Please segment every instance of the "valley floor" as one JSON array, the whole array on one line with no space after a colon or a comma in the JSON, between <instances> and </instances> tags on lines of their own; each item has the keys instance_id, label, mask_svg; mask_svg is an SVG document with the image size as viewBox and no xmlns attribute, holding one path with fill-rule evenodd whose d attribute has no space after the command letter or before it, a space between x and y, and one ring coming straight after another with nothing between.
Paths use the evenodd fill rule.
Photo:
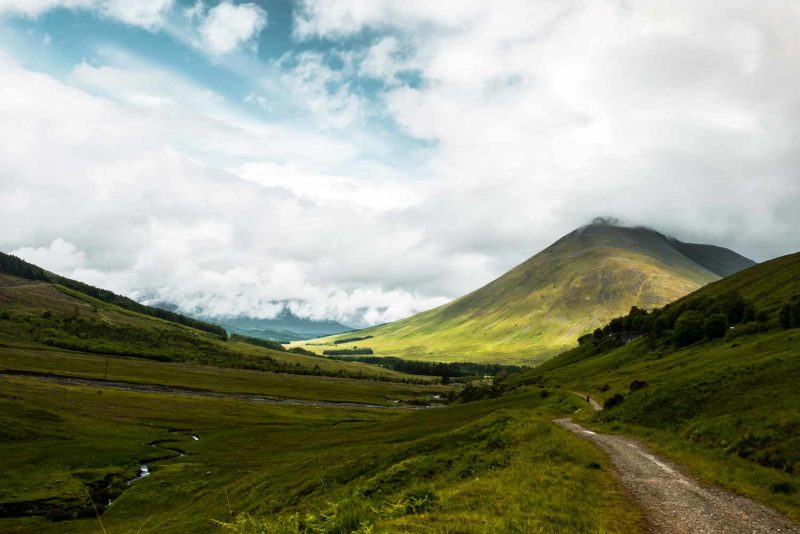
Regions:
<instances>
[{"instance_id":1,"label":"valley floor","mask_svg":"<svg viewBox=\"0 0 800 534\"><path fill-rule=\"evenodd\" d=\"M224 369L217 387L201 366L186 365L183 377L178 364L110 359L115 381L129 383L126 388L92 379L104 368L87 359L97 356L49 353L41 357L13 357L8 351L3 365L42 367L47 362L84 378L65 379L2 373L0 383L0 531L20 533L125 532L299 532L485 532L640 532L644 524L639 509L614 480L612 468L600 450L552 423L553 417L576 410L581 400L561 393L543 397L539 391L434 409L377 409L353 404L378 398L386 406L395 393L429 394L442 388L363 381L341 381L341 388L326 377L284 377L294 381L296 396L310 399L304 404L252 402L230 392L254 390L265 397L287 389L277 383L284 376ZM218 392L219 396L181 394L188 386ZM327 391L348 403L338 404L318 399ZM155 387L153 377L167 378L168 387ZM146 383L135 377L149 374L152 379Z\"/></svg>"}]
</instances>

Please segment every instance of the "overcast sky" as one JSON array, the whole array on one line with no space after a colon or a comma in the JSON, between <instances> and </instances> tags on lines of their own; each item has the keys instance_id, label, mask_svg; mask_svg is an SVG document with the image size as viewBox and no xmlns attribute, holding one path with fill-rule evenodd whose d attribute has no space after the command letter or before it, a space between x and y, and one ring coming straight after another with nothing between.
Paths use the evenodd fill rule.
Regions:
<instances>
[{"instance_id":1,"label":"overcast sky","mask_svg":"<svg viewBox=\"0 0 800 534\"><path fill-rule=\"evenodd\" d=\"M395 320L477 288L598 214L650 226L685 240L720 244L760 261L800 249L800 4L795 0L452 0L181 1L177 0L0 0L0 248L60 273L149 302L171 302L194 314L272 316L285 300L301 315L337 319L355 326Z\"/></svg>"}]
</instances>

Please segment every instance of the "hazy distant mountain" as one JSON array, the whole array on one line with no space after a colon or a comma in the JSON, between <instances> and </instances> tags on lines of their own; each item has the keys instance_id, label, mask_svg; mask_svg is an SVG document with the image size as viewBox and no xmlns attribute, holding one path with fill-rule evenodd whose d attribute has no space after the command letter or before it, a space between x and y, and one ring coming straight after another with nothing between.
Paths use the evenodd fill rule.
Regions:
<instances>
[{"instance_id":1,"label":"hazy distant mountain","mask_svg":"<svg viewBox=\"0 0 800 534\"><path fill-rule=\"evenodd\" d=\"M631 228L600 221L571 232L549 247L482 288L445 305L396 322L363 330L358 335L373 337L360 343L380 354L432 360L474 360L530 363L545 360L574 345L580 335L606 323L612 317L627 313L632 305L647 309L664 305L724 276L753 265L753 261L725 248L680 242L651 229L639 227ZM314 342L331 342L335 337Z\"/></svg>"},{"instance_id":2,"label":"hazy distant mountain","mask_svg":"<svg viewBox=\"0 0 800 534\"><path fill-rule=\"evenodd\" d=\"M231 333L266 339L281 341L289 341L302 340L352 331L352 328L333 320L316 320L300 317L291 312L287 307L273 319L252 318L244 315L236 317L224 318L205 318L205 320L218 324Z\"/></svg>"}]
</instances>

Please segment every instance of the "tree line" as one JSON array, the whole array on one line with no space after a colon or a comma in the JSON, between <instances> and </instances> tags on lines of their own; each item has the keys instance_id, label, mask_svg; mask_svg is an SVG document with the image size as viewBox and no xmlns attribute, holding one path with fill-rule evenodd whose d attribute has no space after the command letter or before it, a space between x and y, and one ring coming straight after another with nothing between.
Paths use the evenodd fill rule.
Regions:
<instances>
[{"instance_id":1,"label":"tree line","mask_svg":"<svg viewBox=\"0 0 800 534\"><path fill-rule=\"evenodd\" d=\"M382 366L396 371L414 375L435 376L452 378L492 376L497 376L503 374L509 374L523 370L523 367L510 365L463 362L453 362L449 363L408 360L395 357L361 356L333 356L332 359L343 361L354 361Z\"/></svg>"},{"instance_id":2,"label":"tree line","mask_svg":"<svg viewBox=\"0 0 800 534\"><path fill-rule=\"evenodd\" d=\"M757 310L753 303L745 299L736 291L730 291L716 296L702 295L684 299L649 312L634 306L627 315L614 318L602 328L598 328L592 333L581 336L578 340L580 346L593 352L603 352L622 345L638 337L647 337L650 343L667 343L679 348L703 341L735 336L769 329L772 317L766 310ZM790 324L793 302L788 305L789 312L780 311L782 315L788 315ZM796 316L800 327L800 299L799 297Z\"/></svg>"}]
</instances>

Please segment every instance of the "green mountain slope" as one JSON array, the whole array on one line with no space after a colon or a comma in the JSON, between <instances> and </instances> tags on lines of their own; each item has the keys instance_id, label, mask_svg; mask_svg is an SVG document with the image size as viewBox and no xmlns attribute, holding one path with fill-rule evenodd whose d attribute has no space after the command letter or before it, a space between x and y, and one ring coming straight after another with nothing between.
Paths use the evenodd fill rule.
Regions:
<instances>
[{"instance_id":1,"label":"green mountain slope","mask_svg":"<svg viewBox=\"0 0 800 534\"><path fill-rule=\"evenodd\" d=\"M603 430L622 431L644 437L655 447L681 461L699 477L767 502L798 520L800 511L800 370L800 253L765 262L709 285L637 321L640 339L624 345L612 332L613 321L602 335L583 339L581 345L532 370L511 377L505 387L519 389L528 384L589 393L601 402L614 398L617 404L592 418ZM706 318L716 313L726 314L731 324L720 337L701 332L696 342L681 346L679 318L691 314ZM787 307L793 309L792 324L780 326L780 314Z\"/></svg>"},{"instance_id":2,"label":"green mountain slope","mask_svg":"<svg viewBox=\"0 0 800 534\"><path fill-rule=\"evenodd\" d=\"M159 362L188 362L211 365L210 370L222 367L320 377L371 378L382 380L419 382L426 379L363 363L334 361L302 353L288 352L279 345L265 348L252 339L238 338L229 340L221 327L167 311L149 307L122 296L47 272L16 257L0 253L0 369L27 370L61 373L84 367L84 362L97 361L97 369L103 370L105 357L144 359ZM163 369L154 367L152 376L157 377ZM37 357L43 351L53 357L43 359Z\"/></svg>"},{"instance_id":3,"label":"green mountain slope","mask_svg":"<svg viewBox=\"0 0 800 534\"><path fill-rule=\"evenodd\" d=\"M362 330L358 335L371 338L360 343L371 348L378 354L445 361L476 360L523 363L541 362L573 346L578 336L603 324L612 317L625 313L633 306L649 309L666 304L720 278L720 274L752 265L752 261L726 249L704 245L685 244L647 228L629 228L598 222L576 230L489 284L448 304L397 322ZM310 348L321 349L348 334L315 340L306 344ZM338 348L351 346L340 344Z\"/></svg>"}]
</instances>

